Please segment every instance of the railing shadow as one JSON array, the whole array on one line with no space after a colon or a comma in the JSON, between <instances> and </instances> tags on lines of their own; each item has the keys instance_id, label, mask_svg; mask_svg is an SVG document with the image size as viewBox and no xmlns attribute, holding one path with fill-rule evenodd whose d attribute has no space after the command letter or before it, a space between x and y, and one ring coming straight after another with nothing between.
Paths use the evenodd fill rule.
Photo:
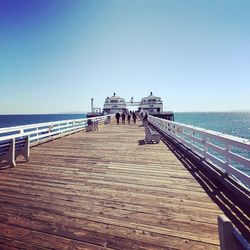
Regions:
<instances>
[{"instance_id":1,"label":"railing shadow","mask_svg":"<svg viewBox=\"0 0 250 250\"><path fill-rule=\"evenodd\" d=\"M11 168L10 164L7 162L0 162L0 171L6 169Z\"/></svg>"},{"instance_id":2,"label":"railing shadow","mask_svg":"<svg viewBox=\"0 0 250 250\"><path fill-rule=\"evenodd\" d=\"M197 155L192 155L192 151L187 149L182 148L179 144L166 136L167 135L162 134L161 138L163 142L172 152L179 160L190 173L197 181L208 195L218 206L223 212L233 223L236 226L246 239L250 240L250 234L249 230L250 226L250 215L249 198L250 196L248 191L243 192L244 199L248 199L249 200L242 201L238 196L231 192L228 187L230 181L223 173L219 171L215 171L212 167L205 163L203 159L198 157ZM229 185L237 186L237 184L233 182ZM238 186L239 190L239 195L242 190L240 190L240 186Z\"/></svg>"},{"instance_id":3,"label":"railing shadow","mask_svg":"<svg viewBox=\"0 0 250 250\"><path fill-rule=\"evenodd\" d=\"M0 164L0 171L5 169L12 168L14 167L10 165L10 162L6 161L1 161ZM17 165L27 163L27 160L19 156L15 161Z\"/></svg>"},{"instance_id":4,"label":"railing shadow","mask_svg":"<svg viewBox=\"0 0 250 250\"><path fill-rule=\"evenodd\" d=\"M138 140L138 144L141 146L142 145L146 145L147 144L145 140L146 139L140 139L142 140Z\"/></svg>"}]
</instances>

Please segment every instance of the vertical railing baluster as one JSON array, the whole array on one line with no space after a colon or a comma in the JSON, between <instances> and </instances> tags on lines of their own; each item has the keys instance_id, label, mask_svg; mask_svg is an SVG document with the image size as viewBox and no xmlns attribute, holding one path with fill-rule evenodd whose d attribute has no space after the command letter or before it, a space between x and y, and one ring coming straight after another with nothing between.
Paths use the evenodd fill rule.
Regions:
<instances>
[{"instance_id":1,"label":"vertical railing baluster","mask_svg":"<svg viewBox=\"0 0 250 250\"><path fill-rule=\"evenodd\" d=\"M39 137L39 130L37 126L36 128L36 141L39 141L38 135Z\"/></svg>"},{"instance_id":2,"label":"vertical railing baluster","mask_svg":"<svg viewBox=\"0 0 250 250\"><path fill-rule=\"evenodd\" d=\"M225 145L225 155L224 153L225 159L225 171L228 173L226 174L230 174L230 161L229 154L230 146L227 142Z\"/></svg>"},{"instance_id":3,"label":"vertical railing baluster","mask_svg":"<svg viewBox=\"0 0 250 250\"><path fill-rule=\"evenodd\" d=\"M205 134L202 135L203 139L202 137L202 143L204 146L204 158L206 159L208 151L207 140L207 138Z\"/></svg>"}]
</instances>

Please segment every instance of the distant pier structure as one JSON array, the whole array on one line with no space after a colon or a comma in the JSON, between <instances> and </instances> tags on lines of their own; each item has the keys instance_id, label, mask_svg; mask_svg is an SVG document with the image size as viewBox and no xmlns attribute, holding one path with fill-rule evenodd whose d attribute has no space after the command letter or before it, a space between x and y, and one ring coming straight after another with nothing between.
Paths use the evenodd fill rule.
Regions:
<instances>
[{"instance_id":1,"label":"distant pier structure","mask_svg":"<svg viewBox=\"0 0 250 250\"><path fill-rule=\"evenodd\" d=\"M163 111L163 103L161 99L161 97L154 96L152 92L151 91L150 95L142 99L139 106L138 111L141 112L145 112L156 117L162 118L168 120L174 121L174 113L171 111Z\"/></svg>"},{"instance_id":2,"label":"distant pier structure","mask_svg":"<svg viewBox=\"0 0 250 250\"><path fill-rule=\"evenodd\" d=\"M141 101L134 101L134 99L132 96L129 102L126 102L123 97L117 96L115 92L112 96L108 97L105 99L104 106L103 110L104 114L113 114L119 112L119 113L128 112L128 107L135 106L133 107L138 107L138 113L145 112L156 117L162 118L168 120L174 121L174 113L171 111L163 111L163 103L161 99L161 97L154 96L152 92L151 92L149 96L142 98Z\"/></svg>"},{"instance_id":3,"label":"distant pier structure","mask_svg":"<svg viewBox=\"0 0 250 250\"><path fill-rule=\"evenodd\" d=\"M101 108L94 107L94 98L91 98L91 112L88 112L87 115L88 118L99 116L102 116L103 114L102 110L101 109Z\"/></svg>"},{"instance_id":4,"label":"distant pier structure","mask_svg":"<svg viewBox=\"0 0 250 250\"><path fill-rule=\"evenodd\" d=\"M113 93L113 96L107 97L106 98L104 103L104 107L103 108L104 114L114 114L118 112L121 113L126 112L128 111L126 103L124 99L124 98L121 97L116 95L116 93Z\"/></svg>"}]
</instances>

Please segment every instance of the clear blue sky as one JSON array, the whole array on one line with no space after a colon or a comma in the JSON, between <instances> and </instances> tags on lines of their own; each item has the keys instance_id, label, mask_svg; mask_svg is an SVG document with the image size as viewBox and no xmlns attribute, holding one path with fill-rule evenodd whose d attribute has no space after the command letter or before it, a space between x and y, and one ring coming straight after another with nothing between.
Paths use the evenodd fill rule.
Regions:
<instances>
[{"instance_id":1,"label":"clear blue sky","mask_svg":"<svg viewBox=\"0 0 250 250\"><path fill-rule=\"evenodd\" d=\"M132 97L137 100L149 95L150 91L164 100L164 110L183 111L205 111L250 110L250 0L244 0L103 0L4 0L0 0L0 114L17 113L52 113L74 111L90 111L90 97L95 98L95 106L102 107L105 97L116 93L128 100Z\"/></svg>"}]
</instances>

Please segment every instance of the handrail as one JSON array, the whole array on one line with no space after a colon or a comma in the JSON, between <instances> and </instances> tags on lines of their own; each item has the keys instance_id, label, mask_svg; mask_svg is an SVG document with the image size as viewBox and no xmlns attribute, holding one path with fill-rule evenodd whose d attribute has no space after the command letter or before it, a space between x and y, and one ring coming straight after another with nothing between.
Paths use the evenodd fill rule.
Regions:
<instances>
[{"instance_id":1,"label":"handrail","mask_svg":"<svg viewBox=\"0 0 250 250\"><path fill-rule=\"evenodd\" d=\"M31 146L43 141L66 135L72 133L80 131L85 129L87 125L87 122L89 119L94 122L96 121L100 124L104 124L111 115L106 115L102 116L88 118L70 120L66 120L51 122L32 124L20 126L16 126L7 128L0 128L0 143L14 138L18 138L26 136L29 136L30 140L30 144Z\"/></svg>"},{"instance_id":2,"label":"handrail","mask_svg":"<svg viewBox=\"0 0 250 250\"><path fill-rule=\"evenodd\" d=\"M250 250L250 244L248 242L236 228L234 228L232 234L233 232L233 235L237 241L243 249Z\"/></svg>"},{"instance_id":3,"label":"handrail","mask_svg":"<svg viewBox=\"0 0 250 250\"><path fill-rule=\"evenodd\" d=\"M219 215L217 221L218 219L218 228L220 244L220 249L223 250L237 250L239 249L250 250L250 245L247 240L232 223L225 215Z\"/></svg>"},{"instance_id":4,"label":"handrail","mask_svg":"<svg viewBox=\"0 0 250 250\"><path fill-rule=\"evenodd\" d=\"M148 121L164 134L176 140L197 154L205 160L211 163L216 167L221 169L221 170L229 175L233 176L244 184L250 186L250 139L245 139L217 132L210 130L204 129L159 118L149 115L148 117Z\"/></svg>"}]
</instances>

